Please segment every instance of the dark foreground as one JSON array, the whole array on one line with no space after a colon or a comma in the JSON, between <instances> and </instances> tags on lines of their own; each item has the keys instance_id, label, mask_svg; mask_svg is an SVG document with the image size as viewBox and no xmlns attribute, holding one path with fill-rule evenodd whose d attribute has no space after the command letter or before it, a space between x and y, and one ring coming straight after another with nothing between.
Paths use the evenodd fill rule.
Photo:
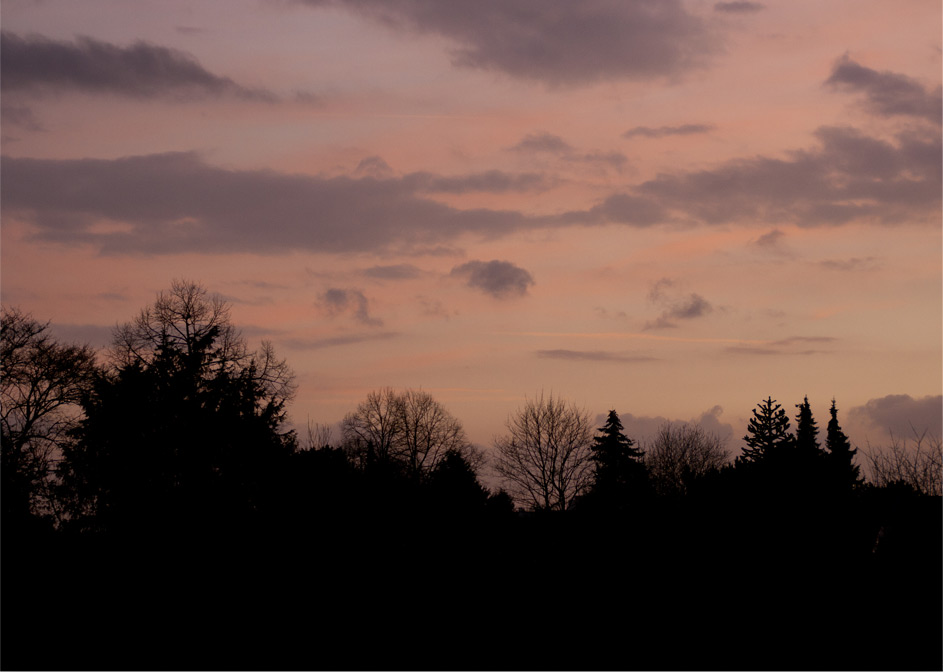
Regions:
<instances>
[{"instance_id":1,"label":"dark foreground","mask_svg":"<svg viewBox=\"0 0 943 672\"><path fill-rule=\"evenodd\" d=\"M2 668L12 669L942 669L941 507L939 498L919 498L880 511L859 502L786 513L764 504L746 510L730 502L644 503L637 516L513 515L492 518L403 520L389 515L275 524L270 521L226 532L211 527L115 539L3 530Z\"/></svg>"}]
</instances>

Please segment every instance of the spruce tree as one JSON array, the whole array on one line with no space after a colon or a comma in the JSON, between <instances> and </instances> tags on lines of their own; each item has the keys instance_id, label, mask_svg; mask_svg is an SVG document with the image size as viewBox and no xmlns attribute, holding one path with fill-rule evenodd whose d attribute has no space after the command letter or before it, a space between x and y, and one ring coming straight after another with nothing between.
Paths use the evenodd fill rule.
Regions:
<instances>
[{"instance_id":1,"label":"spruce tree","mask_svg":"<svg viewBox=\"0 0 943 672\"><path fill-rule=\"evenodd\" d=\"M843 489L850 489L861 483L860 470L859 466L853 463L853 459L858 449L852 449L849 439L842 430L837 419L837 409L835 400L833 398L830 410L831 417L827 425L826 446L827 451L826 457L830 466L830 471L837 486Z\"/></svg>"},{"instance_id":2,"label":"spruce tree","mask_svg":"<svg viewBox=\"0 0 943 672\"><path fill-rule=\"evenodd\" d=\"M759 404L753 411L753 416L749 422L747 433L743 438L747 445L736 461L737 465L756 464L765 463L773 459L779 459L793 443L793 438L790 433L790 422L786 413L778 403L770 397Z\"/></svg>"},{"instance_id":3,"label":"spruce tree","mask_svg":"<svg viewBox=\"0 0 943 672\"><path fill-rule=\"evenodd\" d=\"M605 499L621 499L628 495L636 495L641 493L647 485L647 471L643 461L644 453L636 446L635 442L624 434L621 421L615 410L610 410L605 425L597 430L601 433L593 439L592 456L595 466L594 472L595 478L593 493Z\"/></svg>"},{"instance_id":4,"label":"spruce tree","mask_svg":"<svg viewBox=\"0 0 943 672\"><path fill-rule=\"evenodd\" d=\"M807 395L801 404L795 405L799 410L796 420L797 424L796 435L796 447L799 453L802 458L812 458L820 454L820 447L817 438L819 431L816 422L813 417Z\"/></svg>"}]
</instances>

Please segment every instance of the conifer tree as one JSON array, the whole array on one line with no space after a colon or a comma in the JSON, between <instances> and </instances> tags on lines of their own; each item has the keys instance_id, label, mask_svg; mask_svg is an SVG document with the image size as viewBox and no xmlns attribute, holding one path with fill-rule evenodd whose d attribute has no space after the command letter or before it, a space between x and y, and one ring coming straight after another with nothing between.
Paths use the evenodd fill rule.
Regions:
<instances>
[{"instance_id":1,"label":"conifer tree","mask_svg":"<svg viewBox=\"0 0 943 672\"><path fill-rule=\"evenodd\" d=\"M644 453L636 446L635 442L624 434L621 421L615 410L610 410L605 425L597 430L600 434L593 438L592 452L595 480L593 491L604 498L620 499L626 495L639 494L647 484L647 471L643 461Z\"/></svg>"},{"instance_id":2,"label":"conifer tree","mask_svg":"<svg viewBox=\"0 0 943 672\"><path fill-rule=\"evenodd\" d=\"M781 457L794 441L790 433L790 420L780 405L770 397L759 404L753 411L753 416L749 422L747 433L744 437L747 446L743 448L743 452L736 460L736 464L741 465L766 462Z\"/></svg>"},{"instance_id":3,"label":"conifer tree","mask_svg":"<svg viewBox=\"0 0 943 672\"><path fill-rule=\"evenodd\" d=\"M843 488L851 488L861 483L860 470L859 466L853 463L853 459L858 449L852 449L850 442L838 423L836 402L833 398L830 410L831 417L827 425L826 446L827 451L826 457L830 465L830 471L838 485Z\"/></svg>"},{"instance_id":4,"label":"conifer tree","mask_svg":"<svg viewBox=\"0 0 943 672\"><path fill-rule=\"evenodd\" d=\"M796 420L797 424L796 435L796 447L802 458L811 458L820 454L820 447L817 438L819 430L812 414L810 405L807 395L801 404L795 405L799 410Z\"/></svg>"}]
</instances>

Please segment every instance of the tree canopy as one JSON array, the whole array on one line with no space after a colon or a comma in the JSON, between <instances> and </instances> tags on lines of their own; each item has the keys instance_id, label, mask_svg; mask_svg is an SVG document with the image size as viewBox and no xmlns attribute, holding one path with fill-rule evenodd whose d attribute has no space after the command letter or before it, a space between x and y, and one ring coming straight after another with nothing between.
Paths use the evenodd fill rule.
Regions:
<instances>
[{"instance_id":1,"label":"tree canopy","mask_svg":"<svg viewBox=\"0 0 943 672\"><path fill-rule=\"evenodd\" d=\"M229 321L228 305L193 282L174 282L170 293L161 293L153 306L143 310L137 319L116 329L110 366L98 376L90 393L83 401L84 417L74 432L76 441L66 449L60 474L77 501L76 519L102 529L133 528L148 524L163 525L196 524L196 520L210 516L218 520L233 516L243 518L262 505L270 473L284 466L281 460L293 451L294 433L284 428L287 402L293 393L292 372L268 344L251 353Z\"/></svg>"}]
</instances>

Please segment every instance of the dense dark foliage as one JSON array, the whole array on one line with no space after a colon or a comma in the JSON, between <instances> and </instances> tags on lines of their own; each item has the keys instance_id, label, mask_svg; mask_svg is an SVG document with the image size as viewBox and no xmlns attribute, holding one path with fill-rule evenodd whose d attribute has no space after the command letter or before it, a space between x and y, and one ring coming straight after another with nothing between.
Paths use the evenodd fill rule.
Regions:
<instances>
[{"instance_id":1,"label":"dense dark foliage","mask_svg":"<svg viewBox=\"0 0 943 672\"><path fill-rule=\"evenodd\" d=\"M48 507L20 505L3 508L2 667L10 669L941 669L941 502L899 482L881 488L863 483L833 402L823 451L807 398L798 406L797 431L771 396L754 410L743 453L734 464L723 464L724 452L698 428L666 428L652 445L658 457L652 472L614 410L586 446L573 444L570 455L585 453L592 469L592 484L563 511L550 506L517 511L508 493L488 490L479 481L480 455L469 448L456 421L430 399L414 394L423 413L406 413L402 396L389 393L390 409L412 428L379 450L366 413L350 418L355 444L300 447L283 425L291 374L270 350L255 355L246 351L223 311L192 285L179 285L164 304L211 309L200 315L184 310L167 322L152 310L119 330L117 348L78 397L82 414L57 441L63 459L57 478L35 476L22 484L53 482L61 519L52 526ZM436 427L443 442L414 441ZM168 332L179 318L191 328Z\"/></svg>"}]
</instances>

